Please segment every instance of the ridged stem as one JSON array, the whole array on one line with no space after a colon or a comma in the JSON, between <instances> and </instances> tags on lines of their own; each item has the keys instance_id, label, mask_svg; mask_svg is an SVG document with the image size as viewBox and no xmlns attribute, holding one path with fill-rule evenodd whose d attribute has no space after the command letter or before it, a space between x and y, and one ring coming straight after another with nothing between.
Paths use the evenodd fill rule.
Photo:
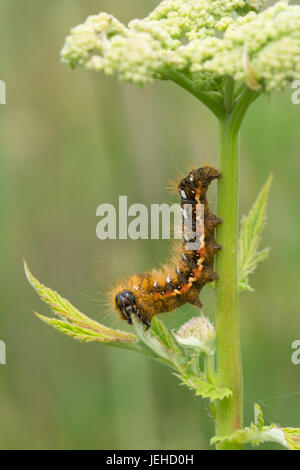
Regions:
<instances>
[{"instance_id":1,"label":"ridged stem","mask_svg":"<svg viewBox=\"0 0 300 470\"><path fill-rule=\"evenodd\" d=\"M218 185L218 216L223 220L217 231L218 244L222 245L222 249L217 258L216 270L220 278L216 284L216 321L217 337L218 381L220 386L229 388L232 392L232 397L226 398L218 403L216 407L216 435L220 436L229 434L243 426L243 393L239 322L238 279L238 205L239 183L239 132L232 127L232 115L228 114L219 123L219 164L218 168L223 176ZM237 449L241 447L233 444L221 444L220 448Z\"/></svg>"},{"instance_id":2,"label":"ridged stem","mask_svg":"<svg viewBox=\"0 0 300 470\"><path fill-rule=\"evenodd\" d=\"M227 84L228 95L225 88L224 104L225 114L223 118L219 119L219 163L218 168L222 175L221 179L218 184L218 202L217 215L223 220L217 230L217 240L223 249L217 254L216 268L219 278L216 284L216 324L217 334L218 382L220 386L229 388L232 392L232 396L216 403L216 436L225 436L243 427L243 382L241 356L238 281L238 234L239 212L239 162L240 158L239 139L239 131L246 112L249 106L259 94L246 87L238 100L234 103L232 81ZM219 445L219 449L233 449L237 450L243 448L239 444L231 443L224 443Z\"/></svg>"}]
</instances>

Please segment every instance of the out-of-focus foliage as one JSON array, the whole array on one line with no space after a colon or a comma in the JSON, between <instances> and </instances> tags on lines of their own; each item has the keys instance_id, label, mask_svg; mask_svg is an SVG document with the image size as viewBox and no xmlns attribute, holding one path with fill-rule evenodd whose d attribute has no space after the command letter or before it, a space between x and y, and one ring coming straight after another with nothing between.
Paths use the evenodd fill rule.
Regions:
<instances>
[{"instance_id":1,"label":"out-of-focus foliage","mask_svg":"<svg viewBox=\"0 0 300 470\"><path fill-rule=\"evenodd\" d=\"M267 248L260 250L258 249L261 239L261 235L267 219L267 205L270 187L272 180L272 176L270 176L260 193L247 216L243 216L241 222L239 244L239 287L240 291L246 290L251 291L253 290L249 283L249 275L254 272L258 264L267 258L270 250Z\"/></svg>"},{"instance_id":2,"label":"out-of-focus foliage","mask_svg":"<svg viewBox=\"0 0 300 470\"><path fill-rule=\"evenodd\" d=\"M0 448L206 448L214 427L207 416L207 404L195 397L158 363L130 351L122 351L97 344L81 344L56 333L37 319L31 311L41 309L42 305L24 277L22 258L27 259L34 273L56 287L82 311L87 312L99 322L120 329L125 327L101 300L117 278L158 265L169 256L168 242L159 241L101 241L96 238L96 207L103 202L118 204L118 195L127 194L129 204L140 202L147 204L167 202L171 199L166 189L169 179L193 166L208 162L217 166L216 123L199 102L177 87L159 81L141 92L130 85L121 84L100 74L83 71L72 72L60 63L59 53L65 37L72 26L80 23L89 15L108 10L126 24L132 17L143 17L159 3L155 0L54 0L50 2L2 0L0 6L1 42L1 79L7 83L7 104L0 107L0 200L1 248L0 339L5 340L7 348L7 365L0 367ZM299 237L300 107L291 103L291 89L287 93L260 100L251 107L241 133L241 215L246 213L271 171L275 174L268 209L268 223L263 234L263 246L271 247L270 256L250 279L256 294L241 296L241 325L246 397L245 402L246 424L252 421L254 400L262 405L266 422L297 427L300 421L299 394L299 367L291 363L291 342L300 338L299 294L300 260ZM175 328L196 314L191 306L162 317L169 328ZM203 293L205 315L213 319L214 291L207 288ZM214 210L216 198L212 193L210 200ZM144 431L132 434L132 428Z\"/></svg>"}]
</instances>

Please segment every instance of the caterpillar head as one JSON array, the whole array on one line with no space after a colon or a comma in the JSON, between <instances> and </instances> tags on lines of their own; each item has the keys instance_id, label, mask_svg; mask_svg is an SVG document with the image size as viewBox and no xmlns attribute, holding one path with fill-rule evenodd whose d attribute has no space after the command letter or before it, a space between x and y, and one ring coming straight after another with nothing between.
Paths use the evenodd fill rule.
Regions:
<instances>
[{"instance_id":1,"label":"caterpillar head","mask_svg":"<svg viewBox=\"0 0 300 470\"><path fill-rule=\"evenodd\" d=\"M132 291L128 290L124 290L116 294L115 299L115 305L121 316L124 319L130 324L132 324L131 315L135 314L146 326L147 329L150 328L150 321L146 320L140 309L138 304L138 300L136 296Z\"/></svg>"},{"instance_id":2,"label":"caterpillar head","mask_svg":"<svg viewBox=\"0 0 300 470\"><path fill-rule=\"evenodd\" d=\"M205 198L208 187L211 182L215 179L220 179L221 175L219 171L213 168L208 165L202 167L197 169L194 169L189 173L187 177L183 178L178 185L178 189L181 195L183 202L192 201L192 203L195 199L196 192L201 193L203 198Z\"/></svg>"}]
</instances>

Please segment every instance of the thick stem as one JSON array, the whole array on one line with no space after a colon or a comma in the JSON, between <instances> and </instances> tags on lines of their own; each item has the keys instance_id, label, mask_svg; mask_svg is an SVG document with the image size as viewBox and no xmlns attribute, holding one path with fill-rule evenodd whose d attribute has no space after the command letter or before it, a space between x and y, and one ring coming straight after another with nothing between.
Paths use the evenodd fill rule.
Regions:
<instances>
[{"instance_id":1,"label":"thick stem","mask_svg":"<svg viewBox=\"0 0 300 470\"><path fill-rule=\"evenodd\" d=\"M238 283L238 239L239 173L239 131L248 107L261 94L246 87L237 101L230 106L230 101L233 97L232 92L232 87L228 87L230 92L224 98L225 117L219 120L219 167L222 177L218 185L218 215L222 220L222 224L218 227L217 234L218 243L222 245L222 249L217 256L216 269L220 279L216 282L216 317L217 339L218 375L219 385L229 388L232 392L232 396L216 404L216 435L220 436L229 434L243 426L243 385L240 342ZM232 443L225 443L219 445L219 449L241 449L240 445Z\"/></svg>"},{"instance_id":2,"label":"thick stem","mask_svg":"<svg viewBox=\"0 0 300 470\"><path fill-rule=\"evenodd\" d=\"M222 223L219 227L217 233L218 243L222 245L222 249L217 258L217 272L220 278L216 284L216 316L217 338L218 370L218 380L220 386L227 387L232 391L232 397L220 401L216 407L216 434L220 436L229 434L243 426L243 395L242 372L240 346L238 287L238 206L239 184L239 126L235 126L234 113L227 113L225 118L219 121L219 170L223 176L218 185L218 216L222 218ZM232 444L221 444L220 449L239 449L240 445Z\"/></svg>"}]
</instances>

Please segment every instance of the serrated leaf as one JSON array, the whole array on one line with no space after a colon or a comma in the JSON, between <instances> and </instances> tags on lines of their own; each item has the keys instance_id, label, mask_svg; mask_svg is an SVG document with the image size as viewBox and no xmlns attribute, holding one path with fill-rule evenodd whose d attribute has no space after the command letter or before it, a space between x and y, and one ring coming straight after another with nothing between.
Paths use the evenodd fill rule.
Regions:
<instances>
[{"instance_id":1,"label":"serrated leaf","mask_svg":"<svg viewBox=\"0 0 300 470\"><path fill-rule=\"evenodd\" d=\"M118 343L118 345L124 341L118 340L116 341L115 337L110 337L106 334L101 334L101 332L94 331L88 328L77 326L79 325L69 323L69 322L55 318L50 318L35 312L36 316L41 320L47 324L53 327L58 331L68 336L81 342L92 343L90 342L111 343ZM132 344L132 346L135 346L135 342L130 343L126 341L126 345Z\"/></svg>"},{"instance_id":2,"label":"serrated leaf","mask_svg":"<svg viewBox=\"0 0 300 470\"><path fill-rule=\"evenodd\" d=\"M261 234L266 222L267 217L266 216L268 197L273 177L271 174L270 176L259 194L248 215L243 217L241 221L241 225L239 243L239 291L253 291L253 290L249 283L249 275L253 273L259 263L266 259L269 253L269 247L262 250L258 249L261 239Z\"/></svg>"},{"instance_id":3,"label":"serrated leaf","mask_svg":"<svg viewBox=\"0 0 300 470\"><path fill-rule=\"evenodd\" d=\"M232 391L226 388L221 388L213 384L209 383L203 378L197 376L191 375L186 375L186 376L179 374L175 374L181 381L185 385L191 390L195 391L195 395L204 398L208 398L212 401L217 400L221 400L232 395Z\"/></svg>"},{"instance_id":4,"label":"serrated leaf","mask_svg":"<svg viewBox=\"0 0 300 470\"><path fill-rule=\"evenodd\" d=\"M59 318L51 318L38 314L36 315L46 323L52 326L59 331L80 341L91 342L95 341L103 343L136 344L137 340L136 336L127 332L110 328L103 325L91 319L76 308L66 299L62 297L56 292L40 283L31 273L25 261L24 262L24 267L27 278L32 286L36 291L44 302L48 304Z\"/></svg>"},{"instance_id":5,"label":"serrated leaf","mask_svg":"<svg viewBox=\"0 0 300 470\"><path fill-rule=\"evenodd\" d=\"M254 423L251 423L250 426L240 430L237 430L226 436L216 436L211 439L211 444L218 444L224 442L242 444L250 444L254 446L267 442L275 442L291 450L300 450L300 428L280 428L277 424L272 424L269 426L265 426L262 412L259 404L254 404Z\"/></svg>"},{"instance_id":6,"label":"serrated leaf","mask_svg":"<svg viewBox=\"0 0 300 470\"><path fill-rule=\"evenodd\" d=\"M225 442L231 443L242 444L250 444L253 446L257 446L265 442L276 442L281 444L285 446L285 441L284 434L281 429L275 426L266 426L261 429L259 429L253 424L241 430L238 430L226 436L216 436L211 439L211 444L217 444Z\"/></svg>"},{"instance_id":7,"label":"serrated leaf","mask_svg":"<svg viewBox=\"0 0 300 470\"><path fill-rule=\"evenodd\" d=\"M176 344L166 327L162 321L157 318L154 317L151 322L151 324L150 333L157 338L160 342L164 344L166 348L167 348L175 353L180 353L180 349L179 348Z\"/></svg>"}]
</instances>

